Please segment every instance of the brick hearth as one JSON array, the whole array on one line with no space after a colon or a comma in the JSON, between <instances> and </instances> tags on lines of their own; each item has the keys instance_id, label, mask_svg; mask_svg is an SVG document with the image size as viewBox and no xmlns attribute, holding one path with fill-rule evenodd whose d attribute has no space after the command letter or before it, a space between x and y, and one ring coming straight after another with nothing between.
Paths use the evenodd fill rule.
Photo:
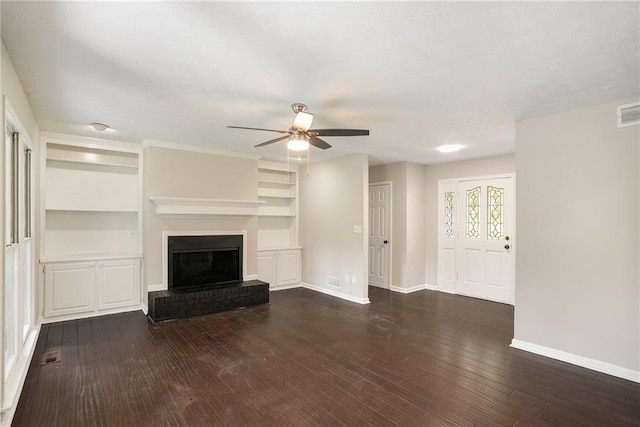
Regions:
<instances>
[{"instance_id":1,"label":"brick hearth","mask_svg":"<svg viewBox=\"0 0 640 427\"><path fill-rule=\"evenodd\" d=\"M227 286L201 290L174 292L166 290L149 292L148 297L148 316L154 321L158 321L196 316L245 307L269 303L269 284L258 280L253 280Z\"/></svg>"}]
</instances>

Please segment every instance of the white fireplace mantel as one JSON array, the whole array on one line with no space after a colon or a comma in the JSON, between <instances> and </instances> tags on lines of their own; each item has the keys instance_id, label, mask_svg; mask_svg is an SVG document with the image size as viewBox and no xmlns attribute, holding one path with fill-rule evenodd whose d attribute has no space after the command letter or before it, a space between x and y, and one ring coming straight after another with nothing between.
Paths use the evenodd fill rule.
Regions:
<instances>
[{"instance_id":1,"label":"white fireplace mantel","mask_svg":"<svg viewBox=\"0 0 640 427\"><path fill-rule=\"evenodd\" d=\"M179 217L196 217L219 216L254 216L258 214L258 209L265 201L251 200L208 199L200 198L190 198L157 196L153 196L149 198L154 205L156 215L163 218L170 217L174 218Z\"/></svg>"}]
</instances>

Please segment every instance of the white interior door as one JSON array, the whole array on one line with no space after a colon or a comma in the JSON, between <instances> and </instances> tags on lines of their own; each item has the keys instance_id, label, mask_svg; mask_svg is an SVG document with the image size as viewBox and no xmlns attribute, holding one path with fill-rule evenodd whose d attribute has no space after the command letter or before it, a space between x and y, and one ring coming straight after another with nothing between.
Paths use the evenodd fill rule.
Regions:
<instances>
[{"instance_id":1,"label":"white interior door","mask_svg":"<svg viewBox=\"0 0 640 427\"><path fill-rule=\"evenodd\" d=\"M390 216L391 206L391 191L390 184L374 184L369 186L369 276L368 283L371 285L384 288L389 288L390 280L390 274L389 270L390 262L390 230L391 220Z\"/></svg>"},{"instance_id":2,"label":"white interior door","mask_svg":"<svg viewBox=\"0 0 640 427\"><path fill-rule=\"evenodd\" d=\"M462 294L494 301L512 303L512 291L514 271L513 241L515 201L514 194L513 177L498 178L458 182L457 234L456 255L457 273L456 292Z\"/></svg>"}]
</instances>

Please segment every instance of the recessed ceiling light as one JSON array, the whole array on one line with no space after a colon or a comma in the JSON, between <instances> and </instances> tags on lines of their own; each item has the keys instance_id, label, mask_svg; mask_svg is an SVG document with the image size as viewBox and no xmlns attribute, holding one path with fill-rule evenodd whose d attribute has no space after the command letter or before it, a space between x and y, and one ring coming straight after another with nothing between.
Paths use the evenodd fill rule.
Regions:
<instances>
[{"instance_id":1,"label":"recessed ceiling light","mask_svg":"<svg viewBox=\"0 0 640 427\"><path fill-rule=\"evenodd\" d=\"M459 144L448 144L437 147L436 150L442 153L448 153L455 152L460 150L465 147L464 146Z\"/></svg>"},{"instance_id":2,"label":"recessed ceiling light","mask_svg":"<svg viewBox=\"0 0 640 427\"><path fill-rule=\"evenodd\" d=\"M97 131L102 132L109 128L109 126L105 124L101 123L93 122L95 123L91 123L91 126Z\"/></svg>"}]
</instances>

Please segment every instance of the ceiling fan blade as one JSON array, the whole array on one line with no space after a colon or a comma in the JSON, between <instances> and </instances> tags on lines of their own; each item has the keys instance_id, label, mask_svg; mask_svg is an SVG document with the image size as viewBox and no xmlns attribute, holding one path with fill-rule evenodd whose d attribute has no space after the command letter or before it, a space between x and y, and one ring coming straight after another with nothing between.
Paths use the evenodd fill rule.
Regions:
<instances>
[{"instance_id":1,"label":"ceiling fan blade","mask_svg":"<svg viewBox=\"0 0 640 427\"><path fill-rule=\"evenodd\" d=\"M260 128L249 127L233 126L227 126L227 128L242 129L253 130L268 131L273 132L284 133L288 134L289 132L287 131L270 129Z\"/></svg>"},{"instance_id":2,"label":"ceiling fan blade","mask_svg":"<svg viewBox=\"0 0 640 427\"><path fill-rule=\"evenodd\" d=\"M309 144L321 149L326 149L331 148L331 145L329 144L325 141L312 135L310 135L309 142Z\"/></svg>"},{"instance_id":3,"label":"ceiling fan blade","mask_svg":"<svg viewBox=\"0 0 640 427\"><path fill-rule=\"evenodd\" d=\"M364 136L369 135L369 130L359 129L312 129L308 131L310 135L315 136Z\"/></svg>"},{"instance_id":4,"label":"ceiling fan blade","mask_svg":"<svg viewBox=\"0 0 640 427\"><path fill-rule=\"evenodd\" d=\"M264 142L259 144L254 147L260 147L264 146L280 141L288 138L290 136L288 135L280 137Z\"/></svg>"}]
</instances>

